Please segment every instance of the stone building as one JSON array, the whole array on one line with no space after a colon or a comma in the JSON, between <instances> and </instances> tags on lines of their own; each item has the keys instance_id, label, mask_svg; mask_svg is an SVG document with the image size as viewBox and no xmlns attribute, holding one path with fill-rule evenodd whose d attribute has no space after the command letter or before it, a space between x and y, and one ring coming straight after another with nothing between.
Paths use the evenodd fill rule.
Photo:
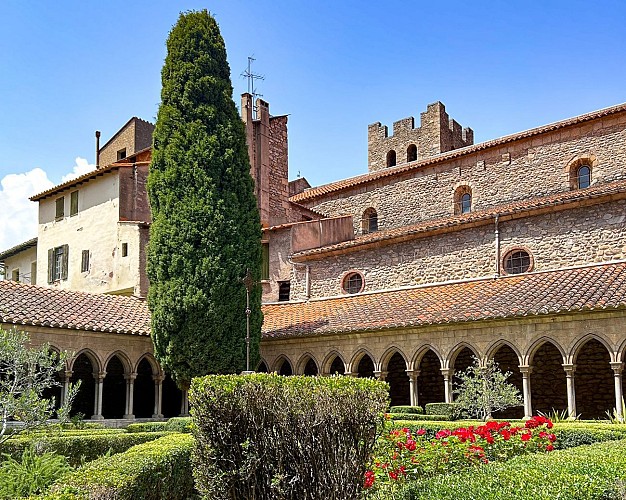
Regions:
<instances>
[{"instance_id":1,"label":"stone building","mask_svg":"<svg viewBox=\"0 0 626 500\"><path fill-rule=\"evenodd\" d=\"M431 104L421 116L419 128L411 117L394 123L392 136L379 122L368 127L368 169L363 175L312 188L304 178L288 181L287 116L270 116L268 103L259 99L254 120L251 95L243 94L241 107L263 230L263 332L260 369L286 374L341 374L379 377L389 381L392 404L417 404L454 400L454 372L465 369L475 356L483 362L493 358L507 371L524 396L524 405L503 416L518 417L554 410L585 418L601 418L614 407L621 412L626 334L624 323L626 300L626 105L621 105L474 145L473 132L450 119L442 103ZM126 381L124 415L135 415L128 381L139 376L138 361L150 364L157 402L161 372L147 343L148 315L143 298L148 285L145 275L145 248L150 220L145 184L151 149L140 149L132 119L105 147L99 158L116 158L94 172L31 198L40 204L35 286L0 283L0 314L3 323L25 325L32 331L57 340L55 348L92 349L87 356L95 381L93 414L107 416L97 406L104 403L109 372ZM124 316L112 316L106 327L89 328L74 320L86 295L108 308L143 307L143 313L134 314L136 336L117 326ZM20 304L52 298L63 306L53 323L46 319L50 311L31 308L22 316ZM4 251L5 263L34 260L17 248ZM21 298L3 313L1 306L18 291ZM83 292L128 294L136 297L89 296ZM81 270L86 249L90 269ZM185 410L185 395L180 395L180 408Z\"/></svg>"}]
</instances>

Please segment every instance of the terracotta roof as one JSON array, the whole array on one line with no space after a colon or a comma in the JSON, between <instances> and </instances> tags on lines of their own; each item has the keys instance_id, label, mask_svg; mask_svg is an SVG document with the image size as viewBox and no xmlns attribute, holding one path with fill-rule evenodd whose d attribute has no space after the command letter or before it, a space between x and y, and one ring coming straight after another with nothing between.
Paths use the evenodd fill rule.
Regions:
<instances>
[{"instance_id":1,"label":"terracotta roof","mask_svg":"<svg viewBox=\"0 0 626 500\"><path fill-rule=\"evenodd\" d=\"M292 256L296 259L352 249L359 250L369 245L378 244L382 242L389 243L415 238L436 231L465 229L469 224L478 225L488 223L498 215L501 220L513 219L517 216L522 216L530 211L536 212L561 206L565 208L569 205L577 203L597 204L607 200L617 199L626 197L626 179L609 183L596 185L586 189L570 191L497 205L465 214L434 219L407 226L379 231L360 236L352 240L300 252Z\"/></svg>"},{"instance_id":2,"label":"terracotta roof","mask_svg":"<svg viewBox=\"0 0 626 500\"><path fill-rule=\"evenodd\" d=\"M293 202L301 202L323 196L332 193L385 178L391 177L438 163L442 163L448 160L512 142L600 118L610 115L626 111L626 103L621 104L546 125L470 146L454 150L426 159L353 177L309 189L290 198Z\"/></svg>"},{"instance_id":3,"label":"terracotta roof","mask_svg":"<svg viewBox=\"0 0 626 500\"><path fill-rule=\"evenodd\" d=\"M149 312L145 301L132 297L88 293L62 290L8 281L0 281L0 322L19 325L30 325L48 327L124 334L149 335Z\"/></svg>"},{"instance_id":4,"label":"terracotta roof","mask_svg":"<svg viewBox=\"0 0 626 500\"><path fill-rule=\"evenodd\" d=\"M23 242L0 253L0 262L21 252L37 245L37 236L25 242Z\"/></svg>"},{"instance_id":5,"label":"terracotta roof","mask_svg":"<svg viewBox=\"0 0 626 500\"><path fill-rule=\"evenodd\" d=\"M329 298L297 303L289 302L263 305L264 320L263 339L310 336L416 327L427 325L465 322L573 312L585 310L602 310L626 307L626 261L504 277L472 280Z\"/></svg>"},{"instance_id":6,"label":"terracotta roof","mask_svg":"<svg viewBox=\"0 0 626 500\"><path fill-rule=\"evenodd\" d=\"M120 168L125 168L129 165L115 164L115 163L108 166L93 170L73 179L67 181L46 190L29 198L32 201L38 201L68 188L82 183L92 178L111 172Z\"/></svg>"}]
</instances>

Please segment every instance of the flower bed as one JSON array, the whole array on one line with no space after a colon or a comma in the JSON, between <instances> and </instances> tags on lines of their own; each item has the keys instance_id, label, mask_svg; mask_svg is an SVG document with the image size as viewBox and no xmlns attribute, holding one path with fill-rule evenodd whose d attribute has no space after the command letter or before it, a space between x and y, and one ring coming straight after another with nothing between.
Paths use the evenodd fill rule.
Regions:
<instances>
[{"instance_id":1,"label":"flower bed","mask_svg":"<svg viewBox=\"0 0 626 500\"><path fill-rule=\"evenodd\" d=\"M409 428L393 429L382 439L370 468L365 474L365 488L371 491L370 497L376 497L379 491L388 493L408 482L445 473L457 472L494 461L504 461L519 455L537 452L549 452L553 450L556 437L550 430L553 425L549 419L539 416L531 419L522 425L512 425L508 422L490 421L482 425L439 430L432 439L428 438L425 428L412 432Z\"/></svg>"}]
</instances>

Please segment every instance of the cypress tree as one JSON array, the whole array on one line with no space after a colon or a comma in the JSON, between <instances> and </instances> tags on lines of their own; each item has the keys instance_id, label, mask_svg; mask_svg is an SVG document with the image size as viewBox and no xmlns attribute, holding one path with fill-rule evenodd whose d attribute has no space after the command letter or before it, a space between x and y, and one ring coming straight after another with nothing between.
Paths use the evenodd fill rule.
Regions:
<instances>
[{"instance_id":1,"label":"cypress tree","mask_svg":"<svg viewBox=\"0 0 626 500\"><path fill-rule=\"evenodd\" d=\"M148 180L148 193L153 217L148 252L148 274L150 281L148 304L152 315L151 328L156 357L174 377L180 387L187 387L192 377L212 373L236 373L245 369L246 291L242 279L249 268L255 281L260 280L261 244L261 226L250 170L244 127L232 98L232 87L224 42L215 19L204 11L182 13L167 39L167 54L162 72L162 94L153 139L152 159ZM251 292L251 367L257 362L262 318L260 308L261 292L258 286Z\"/></svg>"}]
</instances>

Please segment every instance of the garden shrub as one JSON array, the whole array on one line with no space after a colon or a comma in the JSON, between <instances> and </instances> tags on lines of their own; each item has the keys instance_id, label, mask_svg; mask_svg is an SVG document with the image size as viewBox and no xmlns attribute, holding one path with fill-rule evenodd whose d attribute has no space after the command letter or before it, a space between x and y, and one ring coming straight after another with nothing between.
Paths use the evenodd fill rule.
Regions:
<instances>
[{"instance_id":1,"label":"garden shrub","mask_svg":"<svg viewBox=\"0 0 626 500\"><path fill-rule=\"evenodd\" d=\"M406 413L391 413L387 414L389 419L394 420L406 420L417 421L422 420L423 415L418 414Z\"/></svg>"},{"instance_id":2,"label":"garden shrub","mask_svg":"<svg viewBox=\"0 0 626 500\"><path fill-rule=\"evenodd\" d=\"M570 500L603 500L624 498L618 490L626 479L626 441L615 441L553 452L549 454L541 454L521 456L504 463L495 463L455 475L442 474L426 480L409 483L396 498L407 500L479 499L484 500L550 500L555 499Z\"/></svg>"},{"instance_id":3,"label":"garden shrub","mask_svg":"<svg viewBox=\"0 0 626 500\"><path fill-rule=\"evenodd\" d=\"M127 432L131 433L142 432L162 432L166 430L166 426L167 422L163 421L158 422L145 422L133 423L129 424L126 428Z\"/></svg>"},{"instance_id":4,"label":"garden shrub","mask_svg":"<svg viewBox=\"0 0 626 500\"><path fill-rule=\"evenodd\" d=\"M190 460L191 451L193 447L192 435L177 433L165 436L150 442L139 444L120 454L102 457L65 476L52 486L50 493L43 497L47 500L76 499L105 500L186 500L195 496Z\"/></svg>"},{"instance_id":5,"label":"garden shrub","mask_svg":"<svg viewBox=\"0 0 626 500\"><path fill-rule=\"evenodd\" d=\"M54 452L67 458L71 466L79 465L83 462L93 460L107 453L117 453L125 451L135 445L156 439L170 433L157 433L153 432L135 433L120 432L116 433L100 433L64 436L62 433L58 435L38 435L31 437L19 437L5 442L2 447L2 452L15 459L21 456L24 450L30 446L34 447L37 453Z\"/></svg>"},{"instance_id":6,"label":"garden shrub","mask_svg":"<svg viewBox=\"0 0 626 500\"><path fill-rule=\"evenodd\" d=\"M194 473L198 490L207 498L216 500L238 498L255 499L340 500L357 498L363 486L362 480L366 465L384 420L384 413L388 404L388 384L376 380L336 376L329 377L281 376L273 374L209 376L192 381L190 396L196 441L194 456Z\"/></svg>"},{"instance_id":7,"label":"garden shrub","mask_svg":"<svg viewBox=\"0 0 626 500\"><path fill-rule=\"evenodd\" d=\"M421 406L399 405L400 406L391 406L389 413L408 414L422 414L425 412Z\"/></svg>"},{"instance_id":8,"label":"garden shrub","mask_svg":"<svg viewBox=\"0 0 626 500\"><path fill-rule=\"evenodd\" d=\"M187 433L192 432L193 421L191 417L171 417L166 423L165 430L170 431L176 432Z\"/></svg>"},{"instance_id":9,"label":"garden shrub","mask_svg":"<svg viewBox=\"0 0 626 500\"><path fill-rule=\"evenodd\" d=\"M436 415L440 416L443 415L447 416L451 420L456 419L460 413L460 409L456 403L427 403L425 406L425 411L426 415Z\"/></svg>"}]
</instances>

